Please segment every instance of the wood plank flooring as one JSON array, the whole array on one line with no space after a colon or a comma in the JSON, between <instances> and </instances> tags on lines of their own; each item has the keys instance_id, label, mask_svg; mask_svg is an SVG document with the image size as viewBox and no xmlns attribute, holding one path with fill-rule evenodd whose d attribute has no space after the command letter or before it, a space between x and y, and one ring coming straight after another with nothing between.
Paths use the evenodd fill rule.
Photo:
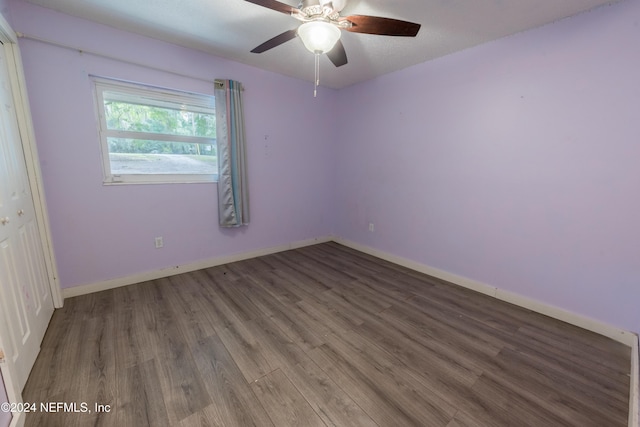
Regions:
<instances>
[{"instance_id":1,"label":"wood plank flooring","mask_svg":"<svg viewBox=\"0 0 640 427\"><path fill-rule=\"evenodd\" d=\"M41 352L24 391L25 402L87 403L90 412L33 413L27 416L26 426L304 426L421 426L438 427L519 426L624 426L628 423L630 348L603 337L369 256L332 242L65 300L65 307L55 312L43 343ZM96 412L95 404L108 405L109 411Z\"/></svg>"}]
</instances>

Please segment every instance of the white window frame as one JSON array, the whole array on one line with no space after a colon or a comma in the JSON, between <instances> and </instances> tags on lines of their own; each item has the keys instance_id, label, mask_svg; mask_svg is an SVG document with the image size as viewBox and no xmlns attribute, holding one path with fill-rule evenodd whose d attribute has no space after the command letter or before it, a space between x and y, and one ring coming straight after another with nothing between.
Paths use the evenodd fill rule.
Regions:
<instances>
[{"instance_id":1,"label":"white window frame","mask_svg":"<svg viewBox=\"0 0 640 427\"><path fill-rule=\"evenodd\" d=\"M95 99L103 165L104 185L118 184L198 183L217 182L218 174L112 174L111 169L108 137L156 140L160 141L211 144L215 146L217 140L213 138L173 135L148 132L127 131L108 129L107 127L103 93L107 91L124 93L123 100L128 100L134 97L138 100L148 100L150 106L167 107L175 108L175 105L188 106L190 111L200 111L215 115L215 102L214 95L208 95L162 88L95 76L90 76L95 89Z\"/></svg>"}]
</instances>

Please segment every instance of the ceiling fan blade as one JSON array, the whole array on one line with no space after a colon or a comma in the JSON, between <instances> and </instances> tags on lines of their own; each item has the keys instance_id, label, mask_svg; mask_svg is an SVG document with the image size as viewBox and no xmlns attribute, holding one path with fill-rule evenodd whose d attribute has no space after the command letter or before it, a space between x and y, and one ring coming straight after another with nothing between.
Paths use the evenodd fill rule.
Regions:
<instances>
[{"instance_id":1,"label":"ceiling fan blade","mask_svg":"<svg viewBox=\"0 0 640 427\"><path fill-rule=\"evenodd\" d=\"M354 25L345 29L351 32L371 34L377 35L396 36L415 37L422 25L405 21L388 18L360 15L352 15L345 18Z\"/></svg>"},{"instance_id":2,"label":"ceiling fan blade","mask_svg":"<svg viewBox=\"0 0 640 427\"><path fill-rule=\"evenodd\" d=\"M279 2L275 0L245 0L247 1L276 11L290 15L296 11L298 11L298 9L292 6Z\"/></svg>"},{"instance_id":3,"label":"ceiling fan blade","mask_svg":"<svg viewBox=\"0 0 640 427\"><path fill-rule=\"evenodd\" d=\"M297 29L292 29L294 30L289 30L269 40L258 46L250 51L253 53L261 53L271 49L280 45L296 37L297 35Z\"/></svg>"},{"instance_id":4,"label":"ceiling fan blade","mask_svg":"<svg viewBox=\"0 0 640 427\"><path fill-rule=\"evenodd\" d=\"M330 59L333 64L337 67L347 64L347 58L345 50L342 43L339 39L334 47L327 53L328 58Z\"/></svg>"}]
</instances>

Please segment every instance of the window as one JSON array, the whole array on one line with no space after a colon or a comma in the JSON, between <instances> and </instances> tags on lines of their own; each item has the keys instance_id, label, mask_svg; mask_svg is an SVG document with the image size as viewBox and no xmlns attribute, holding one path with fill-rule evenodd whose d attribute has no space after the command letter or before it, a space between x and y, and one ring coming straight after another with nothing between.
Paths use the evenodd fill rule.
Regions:
<instances>
[{"instance_id":1,"label":"window","mask_svg":"<svg viewBox=\"0 0 640 427\"><path fill-rule=\"evenodd\" d=\"M161 183L184 182L212 182L217 180L217 163L215 105L213 96L171 90L94 77L103 159L105 183Z\"/></svg>"}]
</instances>

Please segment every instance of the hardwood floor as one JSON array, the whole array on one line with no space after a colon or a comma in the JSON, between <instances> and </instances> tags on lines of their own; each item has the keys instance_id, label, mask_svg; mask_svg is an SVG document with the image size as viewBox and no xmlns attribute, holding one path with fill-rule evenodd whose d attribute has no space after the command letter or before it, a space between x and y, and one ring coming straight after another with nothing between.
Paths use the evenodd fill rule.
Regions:
<instances>
[{"instance_id":1,"label":"hardwood floor","mask_svg":"<svg viewBox=\"0 0 640 427\"><path fill-rule=\"evenodd\" d=\"M462 427L493 426L626 426L628 416L630 349L614 341L555 320L412 271L332 243L327 243L65 300L65 307L55 312L23 395L26 402L86 403L90 412L35 413L27 415L27 426L352 426L431 426ZM109 405L109 411L96 412L94 404Z\"/></svg>"}]
</instances>

